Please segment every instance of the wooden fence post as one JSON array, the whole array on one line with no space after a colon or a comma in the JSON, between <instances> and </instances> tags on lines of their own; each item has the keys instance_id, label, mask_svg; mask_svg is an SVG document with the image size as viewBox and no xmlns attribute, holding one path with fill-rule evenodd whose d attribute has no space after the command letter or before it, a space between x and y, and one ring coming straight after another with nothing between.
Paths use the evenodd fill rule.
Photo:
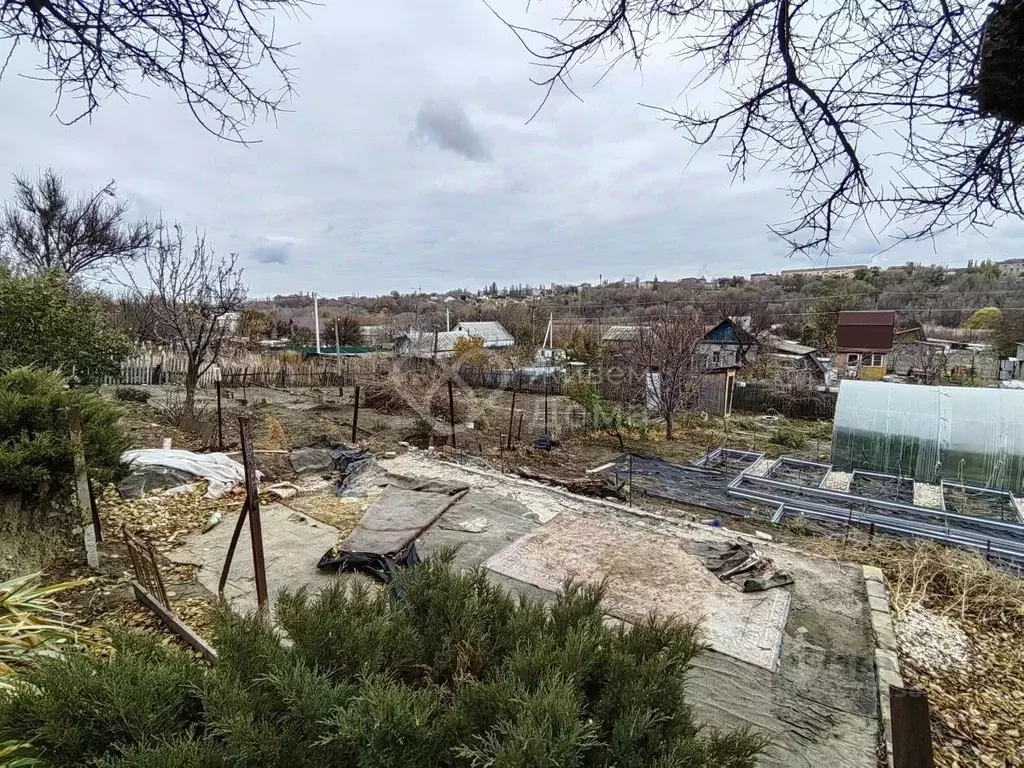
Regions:
<instances>
[{"instance_id":1,"label":"wooden fence post","mask_svg":"<svg viewBox=\"0 0 1024 768\"><path fill-rule=\"evenodd\" d=\"M893 754L893 768L934 768L934 762L930 731L929 709L926 691L911 689L904 689L890 686L889 694L892 724Z\"/></svg>"},{"instance_id":2,"label":"wooden fence post","mask_svg":"<svg viewBox=\"0 0 1024 768\"><path fill-rule=\"evenodd\" d=\"M359 410L360 392L360 386L356 384L354 394L354 404L351 439L354 446L357 442L357 427Z\"/></svg>"},{"instance_id":3,"label":"wooden fence post","mask_svg":"<svg viewBox=\"0 0 1024 768\"><path fill-rule=\"evenodd\" d=\"M450 424L451 446L454 450L456 447L455 416L454 406L453 383L449 377L448 384L449 407L450 413Z\"/></svg>"},{"instance_id":4,"label":"wooden fence post","mask_svg":"<svg viewBox=\"0 0 1024 768\"><path fill-rule=\"evenodd\" d=\"M269 602L261 523L258 479L248 421L246 417L239 417L239 426L242 456L245 473L246 495L246 505L248 511L258 608L262 611L266 610Z\"/></svg>"},{"instance_id":5,"label":"wooden fence post","mask_svg":"<svg viewBox=\"0 0 1024 768\"><path fill-rule=\"evenodd\" d=\"M98 568L99 564L97 542L102 539L98 511L94 512L84 451L84 443L80 413L77 408L73 407L68 410L69 434L74 463L76 495L83 529L83 536L88 566Z\"/></svg>"}]
</instances>

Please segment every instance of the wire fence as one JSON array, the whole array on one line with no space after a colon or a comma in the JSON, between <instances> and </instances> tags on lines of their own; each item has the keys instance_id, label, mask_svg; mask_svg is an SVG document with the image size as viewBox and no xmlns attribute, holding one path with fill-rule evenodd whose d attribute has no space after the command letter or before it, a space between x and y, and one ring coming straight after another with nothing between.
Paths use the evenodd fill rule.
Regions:
<instances>
[{"instance_id":1,"label":"wire fence","mask_svg":"<svg viewBox=\"0 0 1024 768\"><path fill-rule=\"evenodd\" d=\"M783 388L749 384L745 386L736 386L732 393L732 411L761 414L774 412L790 418L817 419L834 419L837 396L836 392L809 390L805 388Z\"/></svg>"}]
</instances>

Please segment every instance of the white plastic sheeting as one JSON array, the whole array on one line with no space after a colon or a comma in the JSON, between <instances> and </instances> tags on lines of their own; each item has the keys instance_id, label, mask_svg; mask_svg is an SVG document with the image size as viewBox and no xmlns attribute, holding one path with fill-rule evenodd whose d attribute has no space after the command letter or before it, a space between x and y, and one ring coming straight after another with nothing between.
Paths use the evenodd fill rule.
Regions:
<instances>
[{"instance_id":1,"label":"white plastic sheeting","mask_svg":"<svg viewBox=\"0 0 1024 768\"><path fill-rule=\"evenodd\" d=\"M237 485L245 483L244 466L222 453L198 454L190 451L178 449L137 449L122 453L121 460L132 467L161 466L183 471L208 481L207 498L215 498L229 491Z\"/></svg>"}]
</instances>

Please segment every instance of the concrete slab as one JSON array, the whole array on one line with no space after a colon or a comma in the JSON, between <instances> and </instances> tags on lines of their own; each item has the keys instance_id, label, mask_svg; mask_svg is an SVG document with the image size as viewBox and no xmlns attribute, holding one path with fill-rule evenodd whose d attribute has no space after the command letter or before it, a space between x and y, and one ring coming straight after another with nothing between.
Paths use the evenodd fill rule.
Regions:
<instances>
[{"instance_id":1,"label":"concrete slab","mask_svg":"<svg viewBox=\"0 0 1024 768\"><path fill-rule=\"evenodd\" d=\"M338 542L340 535L336 528L316 521L278 503L261 506L261 517L269 596L272 605L282 588L294 589L306 585L316 591L338 577L317 570L315 566L321 556ZM200 566L197 577L202 585L215 594L230 540L237 518L233 515L205 534L191 534L180 547L167 554L168 558L177 563L192 563ZM238 541L224 595L237 611L254 611L257 606L249 527L247 522Z\"/></svg>"},{"instance_id":2,"label":"concrete slab","mask_svg":"<svg viewBox=\"0 0 1024 768\"><path fill-rule=\"evenodd\" d=\"M639 528L617 520L561 514L486 561L485 568L546 590L557 590L568 576L592 582L607 579L607 613L632 623L653 611L661 615L675 615L689 622L700 622L707 642L718 651L769 670L774 670L789 606L789 594L784 588L742 595L720 581L705 568L698 558L682 549L679 540L649 528Z\"/></svg>"}]
</instances>

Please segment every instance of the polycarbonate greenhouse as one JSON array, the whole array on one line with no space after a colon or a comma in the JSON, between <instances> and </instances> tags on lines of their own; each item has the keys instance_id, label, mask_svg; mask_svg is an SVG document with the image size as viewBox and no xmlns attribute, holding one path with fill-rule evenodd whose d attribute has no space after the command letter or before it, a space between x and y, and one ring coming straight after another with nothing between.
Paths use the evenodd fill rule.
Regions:
<instances>
[{"instance_id":1,"label":"polycarbonate greenhouse","mask_svg":"<svg viewBox=\"0 0 1024 768\"><path fill-rule=\"evenodd\" d=\"M919 481L934 483L944 480L981 487L1009 490L1018 495L1024 492L1024 390L990 388L926 386L883 382L846 380L841 382L835 414L831 458L834 468L843 470L862 469L897 475L908 475Z\"/></svg>"}]
</instances>

